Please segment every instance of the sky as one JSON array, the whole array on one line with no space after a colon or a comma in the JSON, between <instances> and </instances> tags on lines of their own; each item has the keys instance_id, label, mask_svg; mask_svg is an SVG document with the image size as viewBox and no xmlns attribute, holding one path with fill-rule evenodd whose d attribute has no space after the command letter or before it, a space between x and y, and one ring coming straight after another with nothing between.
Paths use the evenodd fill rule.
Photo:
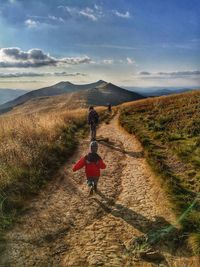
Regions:
<instances>
[{"instance_id":1,"label":"sky","mask_svg":"<svg viewBox=\"0 0 200 267\"><path fill-rule=\"evenodd\" d=\"M62 81L68 81L79 84L94 82L101 79L122 86L150 87L154 86L169 87L191 87L200 85L200 0L92 0L0 0L0 88L29 89L35 89L47 86Z\"/></svg>"}]
</instances>

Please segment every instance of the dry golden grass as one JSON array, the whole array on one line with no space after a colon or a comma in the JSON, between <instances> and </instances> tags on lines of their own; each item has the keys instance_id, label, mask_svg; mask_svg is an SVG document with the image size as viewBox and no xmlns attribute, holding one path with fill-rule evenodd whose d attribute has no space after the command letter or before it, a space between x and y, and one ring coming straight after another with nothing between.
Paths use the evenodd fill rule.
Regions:
<instances>
[{"instance_id":1,"label":"dry golden grass","mask_svg":"<svg viewBox=\"0 0 200 267\"><path fill-rule=\"evenodd\" d=\"M25 201L31 194L35 193L50 179L52 175L66 160L73 152L77 144L78 139L87 132L87 109L65 110L56 110L45 113L34 113L23 115L23 110L17 114L8 113L0 117L0 206L2 207L0 211L0 229L5 228L10 225L14 216L10 214L15 210L23 207ZM104 108L97 108L103 120L105 117Z\"/></svg>"},{"instance_id":2,"label":"dry golden grass","mask_svg":"<svg viewBox=\"0 0 200 267\"><path fill-rule=\"evenodd\" d=\"M57 139L58 129L65 127L73 120L75 120L86 115L86 110L68 111L63 112L53 112L46 114L40 115L36 114L30 115L6 116L0 118L0 138L1 142L0 149L0 187L4 186L11 182L12 178L7 171L8 170L8 166L18 168L19 166L23 166L28 167L32 166L34 160L39 156L40 152L40 148L52 143Z\"/></svg>"},{"instance_id":3,"label":"dry golden grass","mask_svg":"<svg viewBox=\"0 0 200 267\"><path fill-rule=\"evenodd\" d=\"M37 156L39 147L42 145L52 143L56 139L58 134L58 130L69 125L72 121L77 120L84 119L86 117L87 111L86 109L75 109L77 110L56 111L45 114L37 114L37 113L29 115L8 115L0 117L0 138L1 142L0 149L0 162L1 166L0 171L0 183L1 185L4 179L5 183L5 172L1 169L5 164L14 165L22 165L30 166L32 162ZM104 109L102 108L98 108L98 112Z\"/></svg>"},{"instance_id":4,"label":"dry golden grass","mask_svg":"<svg viewBox=\"0 0 200 267\"><path fill-rule=\"evenodd\" d=\"M52 96L48 96L36 98L34 98L20 105L15 106L9 113L9 114L18 115L22 113L22 112L25 114L40 113L59 112L67 110L65 109L75 110L78 108L83 109L88 107L87 99L85 95L83 95L79 92L75 92L73 93L68 93L60 95Z\"/></svg>"}]
</instances>

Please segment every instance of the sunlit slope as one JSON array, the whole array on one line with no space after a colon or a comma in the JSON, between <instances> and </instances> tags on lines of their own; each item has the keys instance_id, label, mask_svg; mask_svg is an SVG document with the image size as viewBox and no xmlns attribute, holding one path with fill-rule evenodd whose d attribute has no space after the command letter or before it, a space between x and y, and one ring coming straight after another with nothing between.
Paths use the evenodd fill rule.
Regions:
<instances>
[{"instance_id":1,"label":"sunlit slope","mask_svg":"<svg viewBox=\"0 0 200 267\"><path fill-rule=\"evenodd\" d=\"M122 126L130 132L136 134L146 149L148 159L155 171L163 178L164 184L176 209L179 216L195 203L193 208L181 221L184 229L192 240L199 244L191 246L200 248L200 203L196 199L200 191L200 91L199 91L164 97L152 98L123 105L121 112L120 119ZM196 233L194 239L194 235L190 236L192 232Z\"/></svg>"}]
</instances>

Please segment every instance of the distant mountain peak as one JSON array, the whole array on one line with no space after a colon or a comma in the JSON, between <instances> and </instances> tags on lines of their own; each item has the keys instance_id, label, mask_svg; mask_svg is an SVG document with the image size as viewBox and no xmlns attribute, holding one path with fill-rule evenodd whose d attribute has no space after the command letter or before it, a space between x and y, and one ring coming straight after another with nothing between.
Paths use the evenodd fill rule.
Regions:
<instances>
[{"instance_id":1,"label":"distant mountain peak","mask_svg":"<svg viewBox=\"0 0 200 267\"><path fill-rule=\"evenodd\" d=\"M97 81L97 83L108 83L105 81L100 79L100 80Z\"/></svg>"},{"instance_id":2,"label":"distant mountain peak","mask_svg":"<svg viewBox=\"0 0 200 267\"><path fill-rule=\"evenodd\" d=\"M107 85L109 83L103 80L100 80L95 83L95 84L97 88L103 87Z\"/></svg>"},{"instance_id":3,"label":"distant mountain peak","mask_svg":"<svg viewBox=\"0 0 200 267\"><path fill-rule=\"evenodd\" d=\"M74 84L68 81L62 81L56 84L57 85L74 85Z\"/></svg>"}]
</instances>

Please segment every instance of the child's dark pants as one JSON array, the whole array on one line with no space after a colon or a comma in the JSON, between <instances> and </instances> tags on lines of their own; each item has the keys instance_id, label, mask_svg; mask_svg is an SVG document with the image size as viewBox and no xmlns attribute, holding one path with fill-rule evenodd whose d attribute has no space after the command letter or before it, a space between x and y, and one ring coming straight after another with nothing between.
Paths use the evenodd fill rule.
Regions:
<instances>
[{"instance_id":1,"label":"child's dark pants","mask_svg":"<svg viewBox=\"0 0 200 267\"><path fill-rule=\"evenodd\" d=\"M88 177L87 179L87 183L89 187L94 186L94 190L96 193L97 189L97 188L99 177Z\"/></svg>"}]
</instances>

